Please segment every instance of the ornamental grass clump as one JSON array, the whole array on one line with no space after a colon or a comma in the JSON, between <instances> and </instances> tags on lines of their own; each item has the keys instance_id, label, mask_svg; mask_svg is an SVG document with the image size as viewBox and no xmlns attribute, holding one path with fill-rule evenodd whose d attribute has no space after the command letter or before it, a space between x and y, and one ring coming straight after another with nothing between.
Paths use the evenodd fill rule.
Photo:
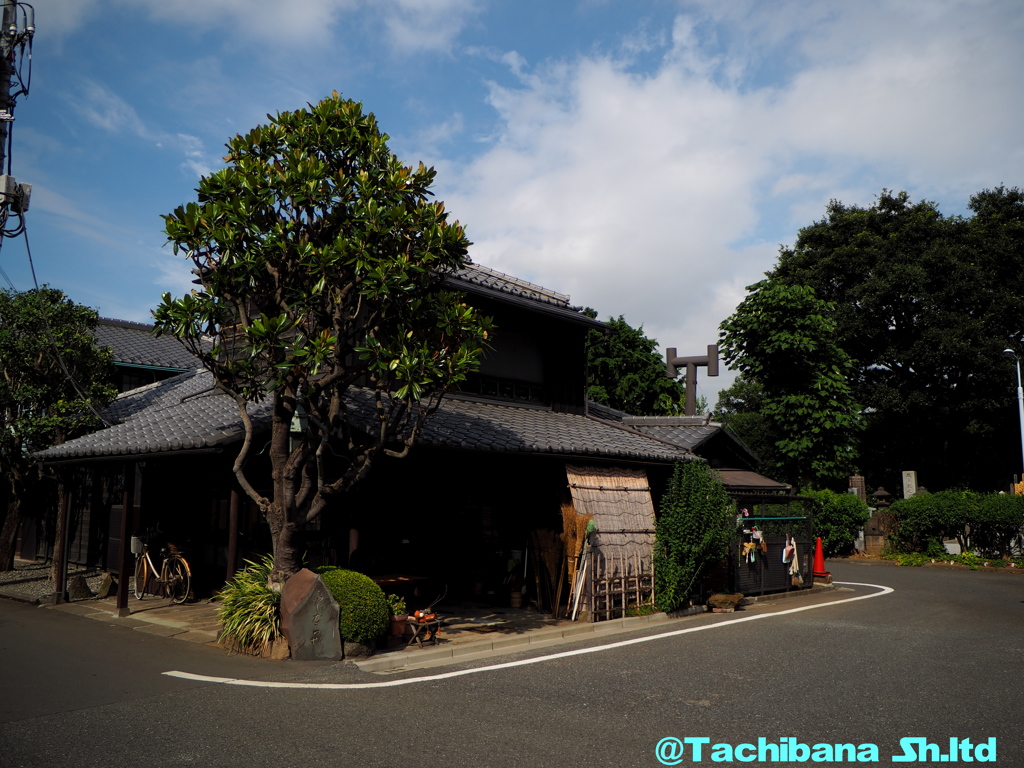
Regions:
<instances>
[{"instance_id":1,"label":"ornamental grass clump","mask_svg":"<svg viewBox=\"0 0 1024 768\"><path fill-rule=\"evenodd\" d=\"M269 576L273 568L273 557L267 554L260 562L246 561L247 567L237 573L221 590L216 598L220 604L216 610L223 627L218 639L237 652L254 655L264 654L281 634L279 613L280 593L267 587Z\"/></svg>"},{"instance_id":2,"label":"ornamental grass clump","mask_svg":"<svg viewBox=\"0 0 1024 768\"><path fill-rule=\"evenodd\" d=\"M324 582L339 605L339 620L341 636L345 641L359 643L371 643L388 632L390 624L391 613L388 600L381 588L368 577L360 573L339 568L327 567L318 569Z\"/></svg>"}]
</instances>

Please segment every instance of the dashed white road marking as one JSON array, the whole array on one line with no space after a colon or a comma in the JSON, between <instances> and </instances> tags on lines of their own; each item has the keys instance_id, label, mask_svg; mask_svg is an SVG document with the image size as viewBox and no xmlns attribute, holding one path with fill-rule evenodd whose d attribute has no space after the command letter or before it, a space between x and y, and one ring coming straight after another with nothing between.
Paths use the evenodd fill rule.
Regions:
<instances>
[{"instance_id":1,"label":"dashed white road marking","mask_svg":"<svg viewBox=\"0 0 1024 768\"><path fill-rule=\"evenodd\" d=\"M167 671L164 675L195 681L247 687L305 689L354 690L396 687L524 666L576 656L595 653L692 633L724 628L751 621L756 621L884 596L895 591L893 588L881 585L850 582L834 582L851 586L873 588L881 591L864 595L762 614L751 615L716 623L666 632L642 637L503 663L424 676L368 683L311 683L262 681L208 676L179 671Z\"/></svg>"}]
</instances>

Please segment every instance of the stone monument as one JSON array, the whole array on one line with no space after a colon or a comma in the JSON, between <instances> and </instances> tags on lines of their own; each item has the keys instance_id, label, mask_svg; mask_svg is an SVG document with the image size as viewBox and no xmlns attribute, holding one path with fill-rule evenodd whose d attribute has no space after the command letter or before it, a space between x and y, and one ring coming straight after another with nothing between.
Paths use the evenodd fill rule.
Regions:
<instances>
[{"instance_id":1,"label":"stone monument","mask_svg":"<svg viewBox=\"0 0 1024 768\"><path fill-rule=\"evenodd\" d=\"M339 623L339 606L324 583L320 576L307 569L302 569L291 577L283 587L280 608L281 628L290 648L292 660L340 660L342 656L342 646Z\"/></svg>"}]
</instances>

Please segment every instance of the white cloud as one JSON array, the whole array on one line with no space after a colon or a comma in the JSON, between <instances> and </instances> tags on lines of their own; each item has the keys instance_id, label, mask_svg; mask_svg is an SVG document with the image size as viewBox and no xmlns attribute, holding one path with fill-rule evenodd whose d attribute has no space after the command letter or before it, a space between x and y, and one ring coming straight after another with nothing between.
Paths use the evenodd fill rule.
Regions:
<instances>
[{"instance_id":1,"label":"white cloud","mask_svg":"<svg viewBox=\"0 0 1024 768\"><path fill-rule=\"evenodd\" d=\"M81 79L78 94L84 94L85 98L79 98L68 95L66 99L85 121L100 129L113 134L129 134L150 143L159 148L169 148L178 152L183 156L182 167L198 176L206 175L219 165L220 158L205 151L202 139L185 133L169 133L146 125L133 107L106 87L93 81Z\"/></svg>"},{"instance_id":2,"label":"white cloud","mask_svg":"<svg viewBox=\"0 0 1024 768\"><path fill-rule=\"evenodd\" d=\"M332 30L343 15L358 7L360 0L290 0L286 4L275 0L178 0L121 0L122 4L135 8L144 6L153 18L198 30L216 27L234 37L253 39L280 44L321 46L330 42Z\"/></svg>"},{"instance_id":3,"label":"white cloud","mask_svg":"<svg viewBox=\"0 0 1024 768\"><path fill-rule=\"evenodd\" d=\"M469 229L477 261L572 294L573 300L640 324L664 346L697 351L717 339L717 326L776 259L778 240L791 243L798 228L821 217L828 198L866 205L881 188L907 189L916 197L947 196L953 209L982 187L1022 178L1024 155L1016 138L1024 113L1015 74L1024 64L1024 17L1010 1L935 2L924 11L918 3L880 0L853 4L789 3L697 3L675 20L661 66L647 75L630 72L630 61L586 56L529 67L517 53L504 58L519 87L491 85L490 98L499 125L487 149L462 167L439 162L441 195ZM626 56L637 45L626 32ZM656 40L656 33L644 29L643 41Z\"/></svg>"},{"instance_id":4,"label":"white cloud","mask_svg":"<svg viewBox=\"0 0 1024 768\"><path fill-rule=\"evenodd\" d=\"M480 0L387 0L387 2L374 3L375 8L383 11L388 44L393 50L407 55L427 51L448 52L463 28L480 12Z\"/></svg>"},{"instance_id":5,"label":"white cloud","mask_svg":"<svg viewBox=\"0 0 1024 768\"><path fill-rule=\"evenodd\" d=\"M478 15L481 0L291 0L287 3L269 0L120 0L123 5L146 8L152 18L201 31L215 27L236 40L255 40L302 50L326 47L334 42L336 33L347 27L360 29L379 25L389 48L404 55L428 51L447 52L466 24Z\"/></svg>"},{"instance_id":6,"label":"white cloud","mask_svg":"<svg viewBox=\"0 0 1024 768\"><path fill-rule=\"evenodd\" d=\"M100 6L97 0L43 0L34 4L36 11L36 22L37 30L42 30L48 37L58 40L65 39L79 28L89 16L94 14Z\"/></svg>"},{"instance_id":7,"label":"white cloud","mask_svg":"<svg viewBox=\"0 0 1024 768\"><path fill-rule=\"evenodd\" d=\"M134 108L103 85L90 80L81 80L79 92L73 97L69 95L67 99L87 122L108 132L117 133L125 132L143 138L151 138L151 134L146 128Z\"/></svg>"}]
</instances>

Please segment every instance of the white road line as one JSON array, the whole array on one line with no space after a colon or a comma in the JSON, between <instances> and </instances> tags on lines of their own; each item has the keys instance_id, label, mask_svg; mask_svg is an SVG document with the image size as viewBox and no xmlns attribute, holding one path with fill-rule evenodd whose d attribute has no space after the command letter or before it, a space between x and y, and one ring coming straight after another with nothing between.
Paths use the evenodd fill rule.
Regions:
<instances>
[{"instance_id":1,"label":"white road line","mask_svg":"<svg viewBox=\"0 0 1024 768\"><path fill-rule=\"evenodd\" d=\"M497 664L418 677L367 683L320 683L272 682L208 676L179 671L167 671L164 675L196 681L248 687L351 690L394 687L440 680L492 671L512 668L581 655L602 652L613 649L691 633L723 628L746 622L755 621L878 597L894 592L893 588L881 585L849 582L834 582L846 585L873 588L881 591L875 593L769 613L745 616L740 618L601 645Z\"/></svg>"}]
</instances>

